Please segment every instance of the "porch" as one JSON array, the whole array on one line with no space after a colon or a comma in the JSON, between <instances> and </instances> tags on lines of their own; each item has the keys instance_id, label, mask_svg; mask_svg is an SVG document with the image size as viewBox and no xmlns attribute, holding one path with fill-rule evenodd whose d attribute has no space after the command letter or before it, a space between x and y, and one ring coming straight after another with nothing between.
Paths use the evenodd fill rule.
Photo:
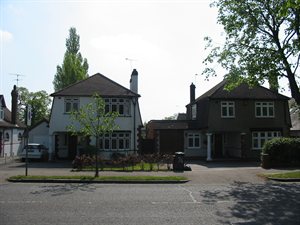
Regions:
<instances>
[{"instance_id":1,"label":"porch","mask_svg":"<svg viewBox=\"0 0 300 225\"><path fill-rule=\"evenodd\" d=\"M234 132L209 132L197 131L186 131L184 137L185 135L185 146L184 150L186 157L191 158L206 158L207 161L226 160L241 159L246 157L246 133Z\"/></svg>"}]
</instances>

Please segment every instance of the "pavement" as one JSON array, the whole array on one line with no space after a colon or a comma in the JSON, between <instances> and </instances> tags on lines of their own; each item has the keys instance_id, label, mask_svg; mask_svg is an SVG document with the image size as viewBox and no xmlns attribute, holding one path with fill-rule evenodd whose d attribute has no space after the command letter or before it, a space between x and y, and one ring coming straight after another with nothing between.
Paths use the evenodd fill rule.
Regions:
<instances>
[{"instance_id":1,"label":"pavement","mask_svg":"<svg viewBox=\"0 0 300 225\"><path fill-rule=\"evenodd\" d=\"M191 167L192 171L177 172L169 171L164 172L162 171L151 171L153 172L143 171L126 172L120 171L117 172L113 171L99 171L99 176L175 176L183 176L187 178L191 184L226 184L235 182L260 183L266 182L265 178L258 176L258 174L265 173L286 172L292 169L268 169L268 170L261 168L258 162L242 162L238 161L222 162L209 162L198 160L200 161L190 161L186 163ZM76 172L72 171L72 166L70 161L46 162L39 162L30 162L28 166L28 175L44 175L48 176L55 175L61 176L68 175L88 175L93 176L95 171L82 171ZM15 158L0 158L0 183L7 182L6 179L12 176L19 175L25 175L25 163L21 162Z\"/></svg>"}]
</instances>

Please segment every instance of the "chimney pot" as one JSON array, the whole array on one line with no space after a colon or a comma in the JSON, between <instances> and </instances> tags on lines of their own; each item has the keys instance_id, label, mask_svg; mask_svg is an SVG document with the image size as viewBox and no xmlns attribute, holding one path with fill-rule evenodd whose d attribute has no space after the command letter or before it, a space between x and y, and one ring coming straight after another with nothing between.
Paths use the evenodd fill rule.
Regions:
<instances>
[{"instance_id":1,"label":"chimney pot","mask_svg":"<svg viewBox=\"0 0 300 225\"><path fill-rule=\"evenodd\" d=\"M12 105L11 116L12 124L17 124L17 109L18 93L16 85L15 84L11 93L12 99Z\"/></svg>"},{"instance_id":2,"label":"chimney pot","mask_svg":"<svg viewBox=\"0 0 300 225\"><path fill-rule=\"evenodd\" d=\"M130 83L130 90L135 93L138 93L138 73L136 69L133 69L131 76Z\"/></svg>"},{"instance_id":3,"label":"chimney pot","mask_svg":"<svg viewBox=\"0 0 300 225\"><path fill-rule=\"evenodd\" d=\"M195 101L195 90L196 88L194 84L192 83L190 86L190 103L196 102Z\"/></svg>"}]
</instances>

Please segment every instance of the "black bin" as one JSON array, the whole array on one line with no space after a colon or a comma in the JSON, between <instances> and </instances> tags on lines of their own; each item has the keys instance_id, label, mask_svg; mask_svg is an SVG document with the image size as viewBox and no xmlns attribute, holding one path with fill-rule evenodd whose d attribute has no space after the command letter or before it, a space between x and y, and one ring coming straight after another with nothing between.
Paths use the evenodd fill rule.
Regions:
<instances>
[{"instance_id":1,"label":"black bin","mask_svg":"<svg viewBox=\"0 0 300 225\"><path fill-rule=\"evenodd\" d=\"M174 158L173 161L173 171L184 171L184 163L185 165L184 160L185 162L184 157L184 153L182 152L175 152Z\"/></svg>"}]
</instances>

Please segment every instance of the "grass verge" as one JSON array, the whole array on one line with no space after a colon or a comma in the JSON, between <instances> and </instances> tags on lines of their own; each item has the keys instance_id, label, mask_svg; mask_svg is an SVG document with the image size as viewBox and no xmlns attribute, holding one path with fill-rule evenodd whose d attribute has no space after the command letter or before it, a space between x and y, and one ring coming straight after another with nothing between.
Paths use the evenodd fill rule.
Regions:
<instances>
[{"instance_id":1,"label":"grass verge","mask_svg":"<svg viewBox=\"0 0 300 225\"><path fill-rule=\"evenodd\" d=\"M299 178L300 180L300 170L298 171L296 171L281 173L267 174L267 177L274 178L283 178L290 179Z\"/></svg>"},{"instance_id":2,"label":"grass verge","mask_svg":"<svg viewBox=\"0 0 300 225\"><path fill-rule=\"evenodd\" d=\"M91 176L78 176L80 175L72 176L29 176L19 175L17 176L13 176L8 179L9 180L46 180L44 181L51 180L70 180L91 181L142 181L182 181L187 180L187 178L182 176L101 176L97 177Z\"/></svg>"},{"instance_id":3,"label":"grass verge","mask_svg":"<svg viewBox=\"0 0 300 225\"><path fill-rule=\"evenodd\" d=\"M268 178L283 179L300 179L300 170L295 171L289 172L279 173L267 174L263 174L264 176Z\"/></svg>"}]
</instances>

